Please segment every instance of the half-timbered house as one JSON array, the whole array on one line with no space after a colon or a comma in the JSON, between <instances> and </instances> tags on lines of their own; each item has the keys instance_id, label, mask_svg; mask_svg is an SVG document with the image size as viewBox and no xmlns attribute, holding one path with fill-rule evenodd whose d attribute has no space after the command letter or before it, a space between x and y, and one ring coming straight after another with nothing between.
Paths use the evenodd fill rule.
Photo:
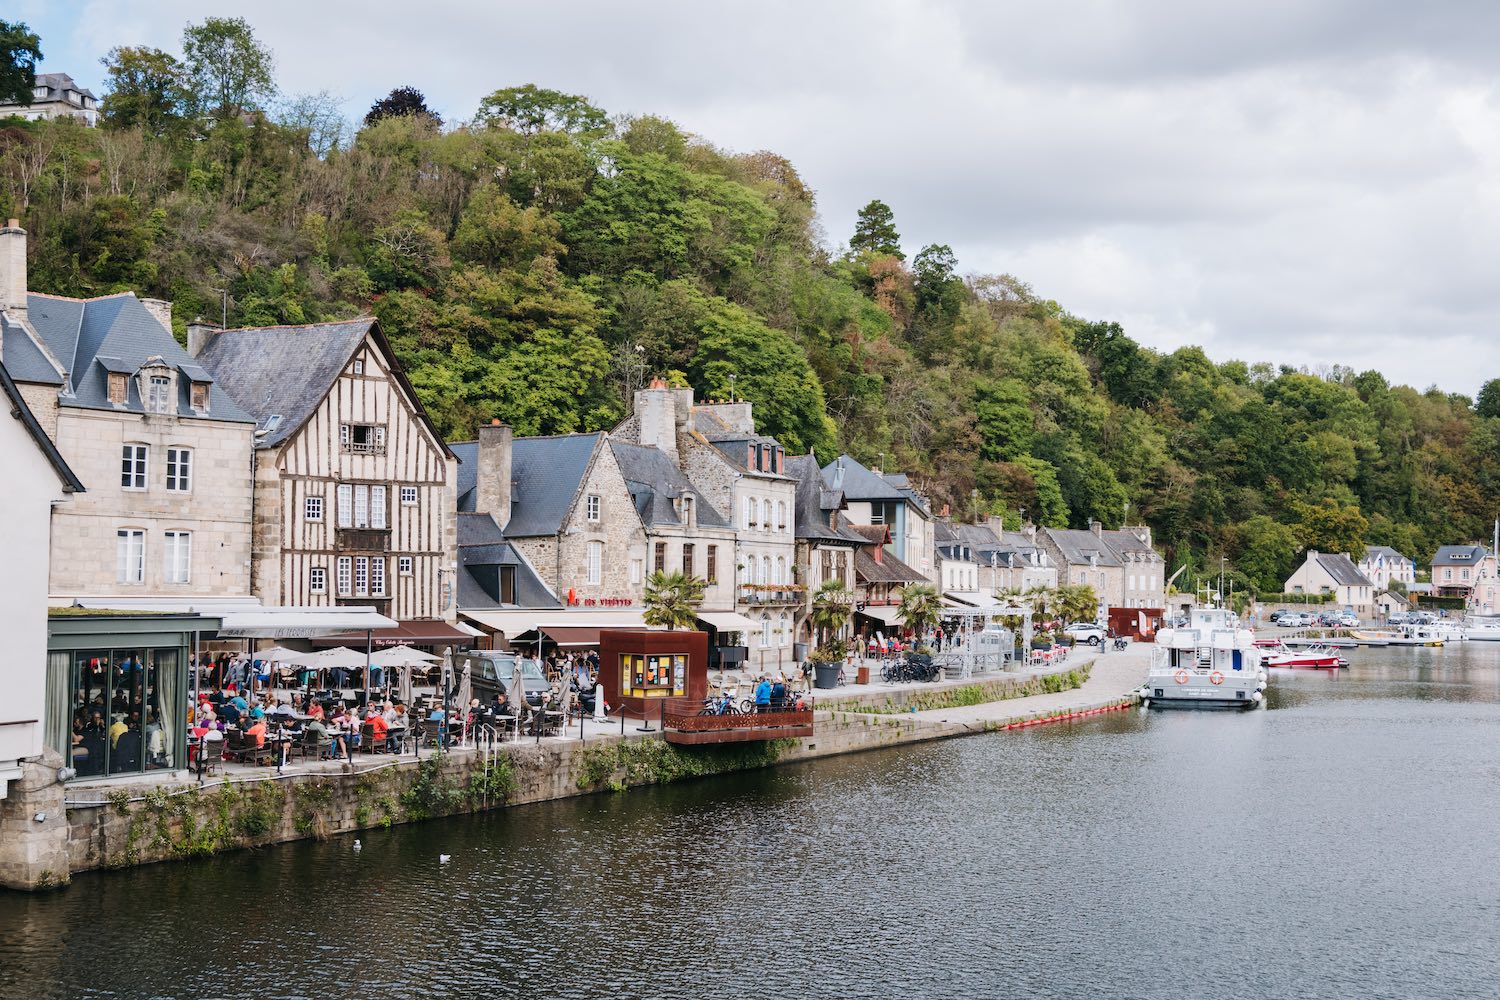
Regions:
<instances>
[{"instance_id":1,"label":"half-timbered house","mask_svg":"<svg viewBox=\"0 0 1500 1000\"><path fill-rule=\"evenodd\" d=\"M256 417L252 572L254 592L266 605L365 605L398 620L401 626L383 639L433 645L465 640L450 624L456 613L456 505L457 461L425 412L375 319L365 318L343 322L219 331L194 325L189 332L189 350L241 407Z\"/></svg>"}]
</instances>

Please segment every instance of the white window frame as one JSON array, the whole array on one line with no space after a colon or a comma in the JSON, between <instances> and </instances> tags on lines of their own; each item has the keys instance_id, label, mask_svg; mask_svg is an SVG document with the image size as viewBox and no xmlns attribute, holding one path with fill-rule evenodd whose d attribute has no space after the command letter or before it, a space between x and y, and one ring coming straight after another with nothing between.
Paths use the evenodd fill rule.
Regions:
<instances>
[{"instance_id":1,"label":"white window frame","mask_svg":"<svg viewBox=\"0 0 1500 1000\"><path fill-rule=\"evenodd\" d=\"M777 502L777 531L785 533L788 527L787 520L787 506L784 500Z\"/></svg>"},{"instance_id":2,"label":"white window frame","mask_svg":"<svg viewBox=\"0 0 1500 1000\"><path fill-rule=\"evenodd\" d=\"M407 555L398 557L398 575L403 576L409 576L413 575L413 571L414 561L412 556Z\"/></svg>"},{"instance_id":3,"label":"white window frame","mask_svg":"<svg viewBox=\"0 0 1500 1000\"><path fill-rule=\"evenodd\" d=\"M789 615L784 611L780 618L779 625L781 629L780 645L785 646L790 644L792 630Z\"/></svg>"},{"instance_id":4,"label":"white window frame","mask_svg":"<svg viewBox=\"0 0 1500 1000\"><path fill-rule=\"evenodd\" d=\"M764 648L772 646L772 624L771 619L768 613L763 613L761 620L760 646Z\"/></svg>"},{"instance_id":5,"label":"white window frame","mask_svg":"<svg viewBox=\"0 0 1500 1000\"><path fill-rule=\"evenodd\" d=\"M166 449L166 488L169 492L192 493L193 463L193 449L181 446L173 446Z\"/></svg>"},{"instance_id":6,"label":"white window frame","mask_svg":"<svg viewBox=\"0 0 1500 1000\"><path fill-rule=\"evenodd\" d=\"M602 581L603 541L589 541L586 546L586 582L590 585L599 585Z\"/></svg>"},{"instance_id":7,"label":"white window frame","mask_svg":"<svg viewBox=\"0 0 1500 1000\"><path fill-rule=\"evenodd\" d=\"M364 375L364 363L362 359L355 359L353 362L353 375Z\"/></svg>"},{"instance_id":8,"label":"white window frame","mask_svg":"<svg viewBox=\"0 0 1500 1000\"><path fill-rule=\"evenodd\" d=\"M337 584L339 596L352 596L352 557L346 556L339 556L336 563L337 571Z\"/></svg>"},{"instance_id":9,"label":"white window frame","mask_svg":"<svg viewBox=\"0 0 1500 1000\"><path fill-rule=\"evenodd\" d=\"M309 569L309 587L310 593L319 595L326 594L327 588L327 571L325 567L318 566Z\"/></svg>"},{"instance_id":10,"label":"white window frame","mask_svg":"<svg viewBox=\"0 0 1500 1000\"><path fill-rule=\"evenodd\" d=\"M370 578L371 596L382 597L386 596L386 559L378 556L370 558Z\"/></svg>"},{"instance_id":11,"label":"white window frame","mask_svg":"<svg viewBox=\"0 0 1500 1000\"><path fill-rule=\"evenodd\" d=\"M630 565L630 583L636 586L642 582L643 574L644 561L640 559L632 559Z\"/></svg>"},{"instance_id":12,"label":"white window frame","mask_svg":"<svg viewBox=\"0 0 1500 1000\"><path fill-rule=\"evenodd\" d=\"M759 582L764 585L768 585L772 583L772 563L770 555L763 555L761 558L761 576Z\"/></svg>"},{"instance_id":13,"label":"white window frame","mask_svg":"<svg viewBox=\"0 0 1500 1000\"><path fill-rule=\"evenodd\" d=\"M353 486L349 484L339 484L336 489L337 503L337 527L342 528L352 528L354 523L353 518Z\"/></svg>"},{"instance_id":14,"label":"white window frame","mask_svg":"<svg viewBox=\"0 0 1500 1000\"><path fill-rule=\"evenodd\" d=\"M380 530L386 529L388 524L387 513L387 488L383 485L371 485L370 490L370 528Z\"/></svg>"},{"instance_id":15,"label":"white window frame","mask_svg":"<svg viewBox=\"0 0 1500 1000\"><path fill-rule=\"evenodd\" d=\"M419 498L418 487L404 485L400 487L400 501L403 506L416 506Z\"/></svg>"},{"instance_id":16,"label":"white window frame","mask_svg":"<svg viewBox=\"0 0 1500 1000\"><path fill-rule=\"evenodd\" d=\"M601 509L601 499L599 495L593 494L586 495L586 518L589 523L600 523L602 514Z\"/></svg>"},{"instance_id":17,"label":"white window frame","mask_svg":"<svg viewBox=\"0 0 1500 1000\"><path fill-rule=\"evenodd\" d=\"M191 582L191 531L169 530L164 533L164 555L163 566L165 582L169 584L187 584Z\"/></svg>"},{"instance_id":18,"label":"white window frame","mask_svg":"<svg viewBox=\"0 0 1500 1000\"><path fill-rule=\"evenodd\" d=\"M142 585L144 581L145 553L145 533L143 529L123 528L117 530L117 583L131 585Z\"/></svg>"},{"instance_id":19,"label":"white window frame","mask_svg":"<svg viewBox=\"0 0 1500 1000\"><path fill-rule=\"evenodd\" d=\"M755 498L747 496L744 503L745 511L745 528L750 529L756 527L756 516L758 505Z\"/></svg>"},{"instance_id":20,"label":"white window frame","mask_svg":"<svg viewBox=\"0 0 1500 1000\"><path fill-rule=\"evenodd\" d=\"M146 374L147 397L143 406L148 412L160 414L171 414L176 407L171 406L172 380L169 375Z\"/></svg>"},{"instance_id":21,"label":"white window frame","mask_svg":"<svg viewBox=\"0 0 1500 1000\"><path fill-rule=\"evenodd\" d=\"M353 587L355 596L369 596L369 557L360 556L354 558L353 570L354 574Z\"/></svg>"},{"instance_id":22,"label":"white window frame","mask_svg":"<svg viewBox=\"0 0 1500 1000\"><path fill-rule=\"evenodd\" d=\"M762 499L762 518L763 520L762 529L768 532L774 532L775 526L772 520L772 501L768 498Z\"/></svg>"},{"instance_id":23,"label":"white window frame","mask_svg":"<svg viewBox=\"0 0 1500 1000\"><path fill-rule=\"evenodd\" d=\"M310 522L322 522L324 515L324 497L320 495L307 495L304 501L304 519Z\"/></svg>"},{"instance_id":24,"label":"white window frame","mask_svg":"<svg viewBox=\"0 0 1500 1000\"><path fill-rule=\"evenodd\" d=\"M122 445L121 468L121 488L125 490L138 491L147 490L149 483L149 464L150 446L143 443L126 443ZM130 466L127 472L127 462Z\"/></svg>"},{"instance_id":25,"label":"white window frame","mask_svg":"<svg viewBox=\"0 0 1500 1000\"><path fill-rule=\"evenodd\" d=\"M368 485L360 484L354 486L353 493L353 528L365 528L369 526L370 520L370 493Z\"/></svg>"}]
</instances>

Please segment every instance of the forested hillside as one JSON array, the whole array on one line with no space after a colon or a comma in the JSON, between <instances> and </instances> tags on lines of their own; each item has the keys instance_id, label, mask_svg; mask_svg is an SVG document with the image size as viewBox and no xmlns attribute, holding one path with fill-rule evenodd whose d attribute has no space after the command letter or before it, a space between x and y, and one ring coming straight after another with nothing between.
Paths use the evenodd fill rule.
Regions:
<instances>
[{"instance_id":1,"label":"forested hillside","mask_svg":"<svg viewBox=\"0 0 1500 1000\"><path fill-rule=\"evenodd\" d=\"M272 80L235 92L185 46L185 61L145 48L110 52L102 125L0 123L0 209L31 231L30 284L37 291L84 297L128 289L173 301L178 332L196 314L218 320L225 291L230 325L296 323L375 312L403 358L432 415L453 439L498 416L526 435L609 428L624 415L631 390L656 373L693 386L701 396L750 398L762 430L826 460L844 449L863 461L912 472L936 502L963 516L978 507L1061 526L1143 519L1153 525L1172 562L1213 567L1226 553L1246 584L1276 590L1302 545L1342 551L1384 542L1424 560L1435 543L1487 538L1500 491L1500 383L1488 384L1477 409L1468 398L1392 385L1378 374L1333 367L1318 373L1208 358L1195 347L1162 354L1134 342L1117 324L1075 316L1013 276L968 273L945 245L902 256L898 218L874 201L855 219L818 219L814 193L787 160L771 152L727 152L659 117L614 117L582 98L526 86L495 91L464 123L439 122L413 90L394 91L355 133L320 96L272 101Z\"/></svg>"}]
</instances>

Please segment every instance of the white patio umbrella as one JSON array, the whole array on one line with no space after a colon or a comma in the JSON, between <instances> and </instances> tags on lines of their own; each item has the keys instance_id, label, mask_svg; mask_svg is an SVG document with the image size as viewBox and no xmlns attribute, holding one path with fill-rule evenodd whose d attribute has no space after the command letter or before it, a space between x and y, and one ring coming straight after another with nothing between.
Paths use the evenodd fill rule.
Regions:
<instances>
[{"instance_id":1,"label":"white patio umbrella","mask_svg":"<svg viewBox=\"0 0 1500 1000\"><path fill-rule=\"evenodd\" d=\"M520 657L515 657L511 689L509 693L511 705L516 718L517 738L519 737L523 711L528 711L528 704L525 694L524 675Z\"/></svg>"},{"instance_id":2,"label":"white patio umbrella","mask_svg":"<svg viewBox=\"0 0 1500 1000\"><path fill-rule=\"evenodd\" d=\"M407 645L399 645L372 653L369 658L371 664L380 666L387 669L396 668L400 670L399 693L403 703L411 704L412 668L414 664L426 664L440 662L442 658Z\"/></svg>"},{"instance_id":3,"label":"white patio umbrella","mask_svg":"<svg viewBox=\"0 0 1500 1000\"><path fill-rule=\"evenodd\" d=\"M463 731L467 734L467 725L469 710L469 703L472 697L472 687L471 666L466 660L458 687L458 701L461 723L464 727Z\"/></svg>"},{"instance_id":4,"label":"white patio umbrella","mask_svg":"<svg viewBox=\"0 0 1500 1000\"><path fill-rule=\"evenodd\" d=\"M278 646L274 646L263 650L255 651L250 654L252 660L261 660L275 665L280 664L298 665L293 662L294 657L304 655L302 651L293 650ZM268 671L270 678L270 688L274 695L276 684L276 671L274 667Z\"/></svg>"},{"instance_id":5,"label":"white patio umbrella","mask_svg":"<svg viewBox=\"0 0 1500 1000\"><path fill-rule=\"evenodd\" d=\"M307 653L298 654L283 661L312 668L320 671L332 668L357 669L366 666L366 652L340 646Z\"/></svg>"}]
</instances>

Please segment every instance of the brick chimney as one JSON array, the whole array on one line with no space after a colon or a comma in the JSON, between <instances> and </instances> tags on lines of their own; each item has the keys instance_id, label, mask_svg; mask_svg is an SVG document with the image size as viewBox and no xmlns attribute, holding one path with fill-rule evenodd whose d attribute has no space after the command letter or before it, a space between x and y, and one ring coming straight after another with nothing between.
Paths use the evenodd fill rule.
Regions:
<instances>
[{"instance_id":1,"label":"brick chimney","mask_svg":"<svg viewBox=\"0 0 1500 1000\"><path fill-rule=\"evenodd\" d=\"M476 508L478 512L491 514L498 525L504 530L511 518L512 486L512 459L513 429L495 419L490 425L481 426L479 434Z\"/></svg>"},{"instance_id":2,"label":"brick chimney","mask_svg":"<svg viewBox=\"0 0 1500 1000\"><path fill-rule=\"evenodd\" d=\"M221 328L205 321L201 317L197 317L187 325L187 343L186 348L190 356L198 357L213 337L222 332ZM168 327L170 331L170 314Z\"/></svg>"},{"instance_id":3,"label":"brick chimney","mask_svg":"<svg viewBox=\"0 0 1500 1000\"><path fill-rule=\"evenodd\" d=\"M0 310L8 311L24 320L27 312L27 234L16 219L10 219L4 228L0 228Z\"/></svg>"}]
</instances>

